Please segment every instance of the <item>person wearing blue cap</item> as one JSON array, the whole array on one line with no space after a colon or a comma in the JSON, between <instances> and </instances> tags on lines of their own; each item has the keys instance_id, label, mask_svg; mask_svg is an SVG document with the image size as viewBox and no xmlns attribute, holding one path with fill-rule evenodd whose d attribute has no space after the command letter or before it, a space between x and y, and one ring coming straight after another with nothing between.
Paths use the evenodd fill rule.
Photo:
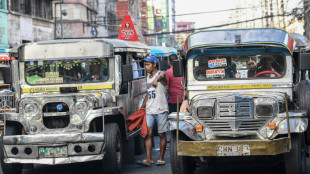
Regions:
<instances>
[{"instance_id":1,"label":"person wearing blue cap","mask_svg":"<svg viewBox=\"0 0 310 174\"><path fill-rule=\"evenodd\" d=\"M142 104L141 108L146 108L147 135L145 139L146 153L146 159L137 162L137 164L150 167L154 163L152 159L151 153L152 149L152 128L156 120L158 130L158 134L160 138L160 154L159 158L155 164L159 166L161 165L165 165L164 156L166 148L167 139L166 138L166 133L164 133L168 131L168 123L167 119L168 113L168 105L166 97L166 86L167 82L166 77L164 72L158 70L156 65L159 63L158 59L154 56L148 56L145 60L145 68L148 74L147 77L147 94Z\"/></svg>"}]
</instances>

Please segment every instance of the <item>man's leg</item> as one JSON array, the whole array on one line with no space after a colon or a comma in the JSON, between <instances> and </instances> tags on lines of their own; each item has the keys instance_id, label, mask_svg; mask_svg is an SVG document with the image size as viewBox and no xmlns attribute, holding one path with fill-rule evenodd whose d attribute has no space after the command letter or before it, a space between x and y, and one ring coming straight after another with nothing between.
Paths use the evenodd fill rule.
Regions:
<instances>
[{"instance_id":1,"label":"man's leg","mask_svg":"<svg viewBox=\"0 0 310 174\"><path fill-rule=\"evenodd\" d=\"M164 161L164 156L166 149L167 140L166 139L166 134L165 132L163 133L159 133L160 141L160 153L159 160Z\"/></svg>"},{"instance_id":2,"label":"man's leg","mask_svg":"<svg viewBox=\"0 0 310 174\"><path fill-rule=\"evenodd\" d=\"M151 152L152 150L152 127L147 127L147 135L145 139L146 153L146 159L148 162L153 163Z\"/></svg>"},{"instance_id":3,"label":"man's leg","mask_svg":"<svg viewBox=\"0 0 310 174\"><path fill-rule=\"evenodd\" d=\"M168 131L168 122L167 120L168 112L163 112L165 113L157 114L156 120L158 124L158 132L160 139L160 153L159 160L164 161L164 156L166 149L167 140L166 137L166 133L164 133Z\"/></svg>"}]
</instances>

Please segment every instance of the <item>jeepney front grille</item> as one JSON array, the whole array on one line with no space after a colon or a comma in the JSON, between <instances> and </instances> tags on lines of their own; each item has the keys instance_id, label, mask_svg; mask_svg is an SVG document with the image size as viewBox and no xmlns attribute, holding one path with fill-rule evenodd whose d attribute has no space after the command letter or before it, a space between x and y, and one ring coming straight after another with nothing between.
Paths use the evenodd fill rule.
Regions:
<instances>
[{"instance_id":1,"label":"jeepney front grille","mask_svg":"<svg viewBox=\"0 0 310 174\"><path fill-rule=\"evenodd\" d=\"M214 132L221 132L234 131L232 132L241 131L257 131L266 123L267 119L241 119L239 120L204 120L205 124Z\"/></svg>"},{"instance_id":2,"label":"jeepney front grille","mask_svg":"<svg viewBox=\"0 0 310 174\"><path fill-rule=\"evenodd\" d=\"M48 103L44 105L43 110L43 123L46 128L53 129L64 128L68 126L70 122L70 115L69 108L67 104L63 102L55 102L51 103ZM58 105L61 105L63 109L59 110L57 109Z\"/></svg>"},{"instance_id":3,"label":"jeepney front grille","mask_svg":"<svg viewBox=\"0 0 310 174\"><path fill-rule=\"evenodd\" d=\"M0 96L0 120L3 120L4 118L4 114L10 112L16 112L15 101L15 97L14 99L15 94L14 92L11 92L7 93L1 93Z\"/></svg>"},{"instance_id":4,"label":"jeepney front grille","mask_svg":"<svg viewBox=\"0 0 310 174\"><path fill-rule=\"evenodd\" d=\"M233 95L222 97L217 99L217 103L218 115L217 115L219 119L237 119L241 118L242 119L253 118L253 99L252 97L235 94Z\"/></svg>"}]
</instances>

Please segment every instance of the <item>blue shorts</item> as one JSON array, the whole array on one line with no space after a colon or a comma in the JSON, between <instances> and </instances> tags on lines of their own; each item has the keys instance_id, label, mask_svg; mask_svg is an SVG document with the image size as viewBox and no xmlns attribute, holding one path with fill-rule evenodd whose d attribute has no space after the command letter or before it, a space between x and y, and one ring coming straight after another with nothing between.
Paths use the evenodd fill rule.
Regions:
<instances>
[{"instance_id":1,"label":"blue shorts","mask_svg":"<svg viewBox=\"0 0 310 174\"><path fill-rule=\"evenodd\" d=\"M168 112L162 112L164 113L156 114L146 114L146 119L148 128L149 127L153 127L153 126L155 122L155 120L156 120L158 128L158 133L163 133L168 131L168 123L167 119L168 115Z\"/></svg>"}]
</instances>

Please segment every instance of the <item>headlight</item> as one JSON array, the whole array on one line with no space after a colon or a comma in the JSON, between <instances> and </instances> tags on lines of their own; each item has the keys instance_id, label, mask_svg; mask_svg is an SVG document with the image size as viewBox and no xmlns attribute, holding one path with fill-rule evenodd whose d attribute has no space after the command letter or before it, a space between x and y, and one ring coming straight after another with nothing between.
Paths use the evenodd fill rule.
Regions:
<instances>
[{"instance_id":1,"label":"headlight","mask_svg":"<svg viewBox=\"0 0 310 174\"><path fill-rule=\"evenodd\" d=\"M211 106L200 106L199 108L198 106L197 113L198 117L203 118L212 118L213 116L213 107Z\"/></svg>"},{"instance_id":2,"label":"headlight","mask_svg":"<svg viewBox=\"0 0 310 174\"><path fill-rule=\"evenodd\" d=\"M37 103L26 103L24 106L23 111L26 116L29 117L35 116L38 112L39 111L39 107Z\"/></svg>"},{"instance_id":3,"label":"headlight","mask_svg":"<svg viewBox=\"0 0 310 174\"><path fill-rule=\"evenodd\" d=\"M257 105L256 108L256 115L260 117L264 117L265 116L269 117L273 115L273 106L271 105Z\"/></svg>"},{"instance_id":4,"label":"headlight","mask_svg":"<svg viewBox=\"0 0 310 174\"><path fill-rule=\"evenodd\" d=\"M84 114L88 109L88 103L85 101L77 101L74 105L74 109L76 113L80 114Z\"/></svg>"}]
</instances>

